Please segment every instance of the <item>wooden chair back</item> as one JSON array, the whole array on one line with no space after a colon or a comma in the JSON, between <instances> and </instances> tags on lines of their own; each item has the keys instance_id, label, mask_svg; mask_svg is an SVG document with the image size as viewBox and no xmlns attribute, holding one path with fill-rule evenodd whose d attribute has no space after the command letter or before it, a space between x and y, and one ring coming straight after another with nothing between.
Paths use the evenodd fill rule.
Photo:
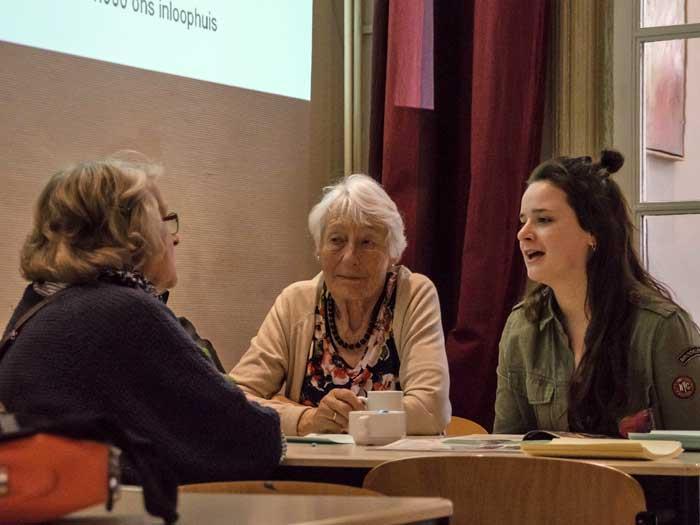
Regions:
<instances>
[{"instance_id":1,"label":"wooden chair back","mask_svg":"<svg viewBox=\"0 0 700 525\"><path fill-rule=\"evenodd\" d=\"M452 500L455 509L450 524L538 524L634 524L637 513L647 510L644 494L638 482L629 475L610 467L569 460L515 456L450 456L415 457L386 462L372 469L365 478L363 487L392 496L438 496Z\"/></svg>"},{"instance_id":2,"label":"wooden chair back","mask_svg":"<svg viewBox=\"0 0 700 525\"><path fill-rule=\"evenodd\" d=\"M487 430L479 424L471 420L455 416L453 416L445 430L446 436L460 436L472 434L488 434Z\"/></svg>"},{"instance_id":3,"label":"wooden chair back","mask_svg":"<svg viewBox=\"0 0 700 525\"><path fill-rule=\"evenodd\" d=\"M357 496L382 496L384 495L374 490L346 485L330 483L294 481L232 481L228 482L217 482L182 485L178 488L183 492L212 493L260 494L311 495L334 495Z\"/></svg>"}]
</instances>

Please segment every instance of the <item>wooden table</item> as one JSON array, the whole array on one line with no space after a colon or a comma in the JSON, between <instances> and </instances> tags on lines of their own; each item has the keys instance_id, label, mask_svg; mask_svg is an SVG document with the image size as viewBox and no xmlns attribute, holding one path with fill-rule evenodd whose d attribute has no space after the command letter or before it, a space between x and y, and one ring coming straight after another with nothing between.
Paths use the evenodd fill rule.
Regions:
<instances>
[{"instance_id":1,"label":"wooden table","mask_svg":"<svg viewBox=\"0 0 700 525\"><path fill-rule=\"evenodd\" d=\"M229 525L233 524L270 525L294 524L315 525L374 525L447 523L452 513L452 502L442 498L414 498L346 496L263 495L180 493L179 497L178 510L180 516L177 525ZM59 521L55 525L147 525L163 523L144 512L140 488L125 488L113 511L109 513L103 507L94 507L78 513Z\"/></svg>"},{"instance_id":2,"label":"wooden table","mask_svg":"<svg viewBox=\"0 0 700 525\"><path fill-rule=\"evenodd\" d=\"M648 509L655 512L662 518L667 517L674 523L699 525L700 521L700 452L684 453L676 459L651 461L623 460L578 460L614 467L635 477L644 488ZM383 462L408 457L452 454L457 455L501 455L506 454L521 456L520 452L485 453L481 452L443 452L381 451L372 448L353 445L330 445L318 444L314 446L304 443L290 443L285 461L276 474L275 478L333 482L361 486L365 475L373 467Z\"/></svg>"},{"instance_id":3,"label":"wooden table","mask_svg":"<svg viewBox=\"0 0 700 525\"><path fill-rule=\"evenodd\" d=\"M479 455L488 456L508 454L520 456L521 452L455 452L445 451L427 452L376 450L376 448L353 445L341 445L319 444L314 446L304 443L289 443L286 457L283 463L284 467L323 467L346 468L361 468L370 469L384 462L407 457L453 454L451 455ZM611 466L631 475L683 476L696 477L700 476L700 452L686 452L677 458L668 460L645 461L639 460L604 459L594 459L576 460Z\"/></svg>"}]
</instances>

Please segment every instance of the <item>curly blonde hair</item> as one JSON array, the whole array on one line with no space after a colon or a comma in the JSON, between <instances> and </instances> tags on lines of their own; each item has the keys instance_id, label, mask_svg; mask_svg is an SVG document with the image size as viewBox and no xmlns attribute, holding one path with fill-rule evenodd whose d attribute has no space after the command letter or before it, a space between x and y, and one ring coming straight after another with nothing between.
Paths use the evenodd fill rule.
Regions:
<instances>
[{"instance_id":1,"label":"curly blonde hair","mask_svg":"<svg viewBox=\"0 0 700 525\"><path fill-rule=\"evenodd\" d=\"M162 234L162 212L154 190L155 179L161 172L160 166L152 163L140 154L129 152L131 158L115 156L102 160L83 162L54 174L43 189L36 204L33 228L22 247L20 267L22 275L28 280L41 282L48 281L74 284L94 280L102 268L142 270L144 265L165 250Z\"/></svg>"}]
</instances>

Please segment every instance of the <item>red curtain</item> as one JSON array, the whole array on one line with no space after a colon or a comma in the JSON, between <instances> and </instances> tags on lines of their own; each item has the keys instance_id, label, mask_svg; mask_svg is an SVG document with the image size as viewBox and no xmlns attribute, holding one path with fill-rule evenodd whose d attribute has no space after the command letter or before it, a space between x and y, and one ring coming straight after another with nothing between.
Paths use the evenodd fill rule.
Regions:
<instances>
[{"instance_id":1,"label":"red curtain","mask_svg":"<svg viewBox=\"0 0 700 525\"><path fill-rule=\"evenodd\" d=\"M373 49L373 97L370 136L370 174L381 181L405 217L409 246L402 260L408 267L431 277L440 295L450 368L453 414L473 419L490 429L493 420L498 342L505 319L520 295L525 277L516 241L520 200L527 176L539 160L543 112L548 0L483 0L448 2L425 0L400 1L379 0L375 2Z\"/></svg>"}]
</instances>

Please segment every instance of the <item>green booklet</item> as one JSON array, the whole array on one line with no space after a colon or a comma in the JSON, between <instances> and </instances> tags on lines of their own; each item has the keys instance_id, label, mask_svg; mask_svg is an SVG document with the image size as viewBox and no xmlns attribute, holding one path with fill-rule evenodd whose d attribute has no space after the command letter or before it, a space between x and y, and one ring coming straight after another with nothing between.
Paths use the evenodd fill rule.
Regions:
<instances>
[{"instance_id":1,"label":"green booklet","mask_svg":"<svg viewBox=\"0 0 700 525\"><path fill-rule=\"evenodd\" d=\"M680 441L684 449L688 451L700 451L700 431L678 430L653 430L648 433L629 433L629 439L656 440L667 440Z\"/></svg>"}]
</instances>

